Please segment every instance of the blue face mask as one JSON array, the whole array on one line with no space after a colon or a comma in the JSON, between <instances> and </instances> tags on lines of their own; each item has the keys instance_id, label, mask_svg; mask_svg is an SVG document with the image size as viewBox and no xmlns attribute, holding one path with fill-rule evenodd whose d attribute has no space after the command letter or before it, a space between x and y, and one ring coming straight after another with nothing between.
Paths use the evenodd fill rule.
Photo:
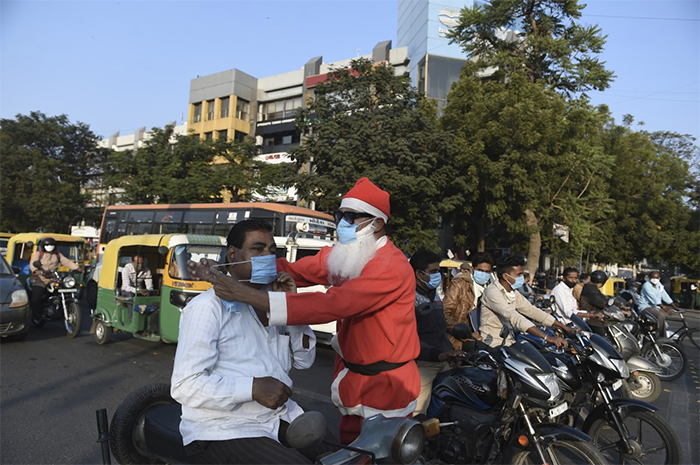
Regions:
<instances>
[{"instance_id":1,"label":"blue face mask","mask_svg":"<svg viewBox=\"0 0 700 465\"><path fill-rule=\"evenodd\" d=\"M373 221L373 219L367 220L366 222L350 224L347 220L343 219L338 223L336 231L338 238L339 243L344 244L348 244L353 243L358 241L357 230L358 226L367 222ZM361 237L366 237L367 233Z\"/></svg>"},{"instance_id":2,"label":"blue face mask","mask_svg":"<svg viewBox=\"0 0 700 465\"><path fill-rule=\"evenodd\" d=\"M421 280L426 286L427 288L431 289L435 289L440 285L442 281L442 277L441 273L437 272L438 273L433 273L429 274L430 278L428 282ZM427 274L428 273L422 272L423 274Z\"/></svg>"},{"instance_id":3,"label":"blue face mask","mask_svg":"<svg viewBox=\"0 0 700 465\"><path fill-rule=\"evenodd\" d=\"M244 283L248 281L253 284L267 284L276 280L277 276L276 255L252 256L251 260L238 262L225 263L217 266L224 266L251 263L251 279L247 280L238 280Z\"/></svg>"},{"instance_id":4,"label":"blue face mask","mask_svg":"<svg viewBox=\"0 0 700 465\"><path fill-rule=\"evenodd\" d=\"M512 290L516 290L522 287L525 281L523 276L520 276L516 278L506 273L506 275L514 279L515 279L515 281L511 286Z\"/></svg>"},{"instance_id":5,"label":"blue face mask","mask_svg":"<svg viewBox=\"0 0 700 465\"><path fill-rule=\"evenodd\" d=\"M482 285L486 285L489 281L491 276L490 273L485 272L478 270L474 270L473 277L474 281L478 284L484 286Z\"/></svg>"}]
</instances>

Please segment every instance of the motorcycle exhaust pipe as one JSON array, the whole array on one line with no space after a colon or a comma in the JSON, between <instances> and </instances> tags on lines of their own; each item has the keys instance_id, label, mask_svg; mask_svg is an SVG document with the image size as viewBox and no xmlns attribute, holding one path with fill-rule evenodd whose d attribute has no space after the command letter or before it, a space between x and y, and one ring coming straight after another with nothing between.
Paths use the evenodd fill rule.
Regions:
<instances>
[{"instance_id":1,"label":"motorcycle exhaust pipe","mask_svg":"<svg viewBox=\"0 0 700 465\"><path fill-rule=\"evenodd\" d=\"M109 433L108 418L106 409L101 409L96 411L98 434L99 436L96 442L100 443L102 453L103 465L111 465L111 458L109 446L109 439L110 441Z\"/></svg>"}]
</instances>

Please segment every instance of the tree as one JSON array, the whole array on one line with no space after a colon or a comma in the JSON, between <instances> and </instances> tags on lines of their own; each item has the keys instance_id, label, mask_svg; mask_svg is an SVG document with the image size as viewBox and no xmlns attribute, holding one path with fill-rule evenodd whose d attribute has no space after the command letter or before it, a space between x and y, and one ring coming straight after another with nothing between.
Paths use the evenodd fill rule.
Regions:
<instances>
[{"instance_id":1,"label":"tree","mask_svg":"<svg viewBox=\"0 0 700 465\"><path fill-rule=\"evenodd\" d=\"M410 85L408 77L395 75L392 68L363 59L351 61L350 69L336 69L329 73L328 80L314 88L314 97L297 118L298 127L305 136L301 146L293 148L290 154L302 173L295 180L301 196L316 203L318 209L332 211L338 208L342 195L350 189L359 178L366 176L391 195L391 237L404 252L411 253L420 248L436 249L437 235L441 210L439 206L446 181L452 176L447 161L451 155L451 139L445 136L438 125L435 105L420 96Z\"/></svg>"},{"instance_id":2,"label":"tree","mask_svg":"<svg viewBox=\"0 0 700 465\"><path fill-rule=\"evenodd\" d=\"M523 69L534 82L543 81L546 86L569 96L573 94L593 89L605 90L614 76L596 56L602 52L606 40L598 26L582 26L576 22L580 17L585 5L579 5L577 0L492 0L462 9L459 23L448 34L452 41L460 44L468 57L477 60L481 70L493 66L504 70L506 76Z\"/></svg>"},{"instance_id":3,"label":"tree","mask_svg":"<svg viewBox=\"0 0 700 465\"><path fill-rule=\"evenodd\" d=\"M112 153L109 158L105 185L124 189L123 201L136 204L165 203L204 203L221 202L225 192L230 194L232 201L250 201L254 193L266 194L266 186L281 177L286 177L290 164L273 166L254 160L258 149L250 142L219 141L211 142L201 141L198 135L175 135L173 126L167 126L163 129L154 128L142 147L137 150Z\"/></svg>"},{"instance_id":4,"label":"tree","mask_svg":"<svg viewBox=\"0 0 700 465\"><path fill-rule=\"evenodd\" d=\"M15 120L7 119L0 120L0 151L2 155L2 169L0 173L0 186L2 197L0 204L0 230L18 232L39 230L61 233L70 233L70 227L83 219L89 220L97 214L85 207L91 199L81 190L101 176L101 166L108 152L97 147L98 139L88 126L79 122L72 125L66 115L49 117L40 112L32 112L28 115L18 114Z\"/></svg>"},{"instance_id":5,"label":"tree","mask_svg":"<svg viewBox=\"0 0 700 465\"><path fill-rule=\"evenodd\" d=\"M450 93L442 120L446 130L453 131L460 143L460 153L454 160L454 172L459 174L458 182L474 184L475 188L461 209L467 213L465 222L455 224L458 229L466 223L472 229L461 229L462 237L474 237L473 245L480 250L484 249L488 231L502 226L514 239L515 245L528 250L528 268L533 272L538 263L543 241L562 255L575 256L590 235L590 222L606 208L606 182L612 161L601 149L599 137L603 117L583 101L568 101L540 82L533 82L524 70L512 73L507 82L480 79L478 65L466 64L459 81ZM563 243L553 236L553 223L565 224L570 228L572 241L567 248L559 248Z\"/></svg>"}]
</instances>

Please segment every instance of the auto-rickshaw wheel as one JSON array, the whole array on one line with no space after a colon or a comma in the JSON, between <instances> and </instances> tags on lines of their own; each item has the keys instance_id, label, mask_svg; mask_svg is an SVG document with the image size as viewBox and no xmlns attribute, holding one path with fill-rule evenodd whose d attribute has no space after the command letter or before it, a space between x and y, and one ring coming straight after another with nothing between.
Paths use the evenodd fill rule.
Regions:
<instances>
[{"instance_id":1,"label":"auto-rickshaw wheel","mask_svg":"<svg viewBox=\"0 0 700 465\"><path fill-rule=\"evenodd\" d=\"M109 342L111 338L112 332L112 327L107 325L103 320L100 319L96 321L95 330L95 337L96 341L99 345L103 345Z\"/></svg>"}]
</instances>

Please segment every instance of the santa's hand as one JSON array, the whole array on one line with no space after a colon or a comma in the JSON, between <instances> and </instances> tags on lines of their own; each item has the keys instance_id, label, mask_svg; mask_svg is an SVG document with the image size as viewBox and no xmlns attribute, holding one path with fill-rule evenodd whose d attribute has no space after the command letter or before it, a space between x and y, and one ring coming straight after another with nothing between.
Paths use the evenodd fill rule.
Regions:
<instances>
[{"instance_id":1,"label":"santa's hand","mask_svg":"<svg viewBox=\"0 0 700 465\"><path fill-rule=\"evenodd\" d=\"M272 291L279 292L296 293L297 291L296 283L290 274L286 272L279 272L276 279L272 284Z\"/></svg>"}]
</instances>

